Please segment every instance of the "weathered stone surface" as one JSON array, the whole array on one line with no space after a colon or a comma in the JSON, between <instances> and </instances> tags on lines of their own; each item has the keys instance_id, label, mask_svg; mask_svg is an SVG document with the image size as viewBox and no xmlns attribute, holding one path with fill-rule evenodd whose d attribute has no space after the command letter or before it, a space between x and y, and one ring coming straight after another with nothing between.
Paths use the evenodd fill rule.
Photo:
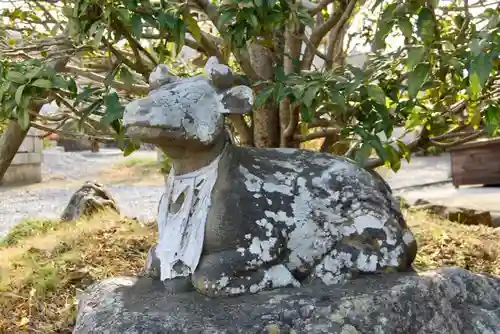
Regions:
<instances>
[{"instance_id":1,"label":"weathered stone surface","mask_svg":"<svg viewBox=\"0 0 500 334\"><path fill-rule=\"evenodd\" d=\"M466 225L483 225L492 227L496 226L490 212L464 208L460 207L450 207L437 204L433 204L427 201L419 199L415 203L411 208L413 210L427 211L428 212L434 214L451 221Z\"/></svg>"},{"instance_id":2,"label":"weathered stone surface","mask_svg":"<svg viewBox=\"0 0 500 334\"><path fill-rule=\"evenodd\" d=\"M119 213L118 207L115 201L108 191L104 189L103 185L96 182L87 181L84 185L75 192L71 198L67 206L61 216L61 221L71 221L86 216L90 216L101 210L107 209L111 209Z\"/></svg>"},{"instance_id":3,"label":"weathered stone surface","mask_svg":"<svg viewBox=\"0 0 500 334\"><path fill-rule=\"evenodd\" d=\"M166 191L159 206L159 243L149 254L146 270L150 277L166 280L183 276L200 292L208 296L231 296L268 290L286 286L302 286L318 280L327 285L337 284L365 273L376 273L407 270L415 258L416 243L386 182L378 175L367 171L348 159L327 154L295 149L260 149L237 147L231 144L223 127L225 114L243 114L252 110L253 91L247 86L230 86L234 79L229 68L212 58L207 64L207 78L202 76L184 79L170 77L167 67L160 67L152 73L150 94L126 106L124 117L127 135L157 145L173 160L173 167L167 183ZM165 282L177 292L182 292L171 286L189 286L181 283Z\"/></svg>"},{"instance_id":4,"label":"weathered stone surface","mask_svg":"<svg viewBox=\"0 0 500 334\"><path fill-rule=\"evenodd\" d=\"M382 276L372 276L341 285L326 288L318 285L299 289L292 288L276 290L255 295L250 298L243 296L239 297L211 299L196 293L187 293L176 295L165 295L160 284L154 284L152 280L121 277L108 279L89 288L79 299L78 316L74 333L337 333L345 334L350 333L406 333L437 334L500 333L500 278L491 276L475 274L461 268L444 268L420 274L389 274Z\"/></svg>"}]
</instances>

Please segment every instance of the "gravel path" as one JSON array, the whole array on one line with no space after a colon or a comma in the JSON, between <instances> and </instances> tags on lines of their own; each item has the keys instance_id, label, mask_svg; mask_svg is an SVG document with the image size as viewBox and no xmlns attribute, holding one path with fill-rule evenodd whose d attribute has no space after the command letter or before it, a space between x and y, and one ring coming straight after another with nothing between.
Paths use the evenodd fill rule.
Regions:
<instances>
[{"instance_id":1,"label":"gravel path","mask_svg":"<svg viewBox=\"0 0 500 334\"><path fill-rule=\"evenodd\" d=\"M0 237L6 235L8 230L22 219L27 218L57 218L61 214L70 198L80 185L71 184L67 186L52 187L48 186L32 189L16 188L0 188ZM66 153L55 147L44 150L44 162L42 166L42 173L44 180L54 179L75 180L80 180L102 168L113 164L125 159L119 150L104 149L100 153L82 152L76 152ZM136 217L140 220L151 220L155 217L160 196L163 190L163 186L110 185L106 187L115 198L123 214L130 217ZM137 157L143 156L156 157L156 153L152 151L139 151L132 154Z\"/></svg>"}]
</instances>

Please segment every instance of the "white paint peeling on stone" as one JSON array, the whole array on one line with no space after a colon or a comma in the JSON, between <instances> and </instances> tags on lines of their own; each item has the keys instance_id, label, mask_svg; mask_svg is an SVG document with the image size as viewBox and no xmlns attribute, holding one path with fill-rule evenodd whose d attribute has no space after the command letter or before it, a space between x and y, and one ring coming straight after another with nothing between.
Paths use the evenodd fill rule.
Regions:
<instances>
[{"instance_id":1,"label":"white paint peeling on stone","mask_svg":"<svg viewBox=\"0 0 500 334\"><path fill-rule=\"evenodd\" d=\"M262 188L263 190L269 193L276 192L281 193L285 195L293 195L293 188L284 184L279 184L267 182L264 182Z\"/></svg>"},{"instance_id":2,"label":"white paint peeling on stone","mask_svg":"<svg viewBox=\"0 0 500 334\"><path fill-rule=\"evenodd\" d=\"M242 166L239 166L239 169L242 175L244 176L245 180L244 184L245 184L247 190L251 192L258 192L261 190L263 182L262 180L253 174L246 168Z\"/></svg>"},{"instance_id":3,"label":"white paint peeling on stone","mask_svg":"<svg viewBox=\"0 0 500 334\"><path fill-rule=\"evenodd\" d=\"M126 107L123 119L124 125L147 124L151 127L158 127L184 133L187 138L197 138L203 143L207 144L213 141L215 137L223 128L223 115L219 112L220 106L219 97L212 86L205 80L201 80L197 78L184 80L168 85L169 90L162 87L149 93L147 97L129 103Z\"/></svg>"},{"instance_id":4,"label":"white paint peeling on stone","mask_svg":"<svg viewBox=\"0 0 500 334\"><path fill-rule=\"evenodd\" d=\"M268 161L274 165L275 165L281 168L288 169L292 172L296 173L300 173L304 170L303 169L299 164L294 164L293 161L285 161L281 160L269 159ZM296 152L297 150L295 149L291 149L294 150Z\"/></svg>"},{"instance_id":5,"label":"white paint peeling on stone","mask_svg":"<svg viewBox=\"0 0 500 334\"><path fill-rule=\"evenodd\" d=\"M412 233L408 230L404 232L403 237L403 242L407 245L409 245L415 242L415 239L413 233Z\"/></svg>"},{"instance_id":6,"label":"white paint peeling on stone","mask_svg":"<svg viewBox=\"0 0 500 334\"><path fill-rule=\"evenodd\" d=\"M379 229L383 229L384 225L380 220L375 217L371 215L365 215L358 217L354 218L354 225L356 229L358 234L362 234L367 228Z\"/></svg>"},{"instance_id":7,"label":"white paint peeling on stone","mask_svg":"<svg viewBox=\"0 0 500 334\"><path fill-rule=\"evenodd\" d=\"M256 293L263 290L266 286L271 285L272 288L277 288L289 286L300 287L300 283L295 279L287 268L284 265L280 264L274 266L265 271L264 277L260 283L251 285L249 291L252 293Z\"/></svg>"},{"instance_id":8,"label":"white paint peeling on stone","mask_svg":"<svg viewBox=\"0 0 500 334\"><path fill-rule=\"evenodd\" d=\"M356 264L359 269L365 272L375 272L377 268L378 258L376 255L372 254L368 255L363 252L360 252L356 260Z\"/></svg>"},{"instance_id":9,"label":"white paint peeling on stone","mask_svg":"<svg viewBox=\"0 0 500 334\"><path fill-rule=\"evenodd\" d=\"M261 240L257 237L253 237L252 242L249 248L250 253L257 255L259 259L263 261L264 262L268 262L270 261L275 257L271 255L271 249L274 247L277 240L276 238L270 238L267 240Z\"/></svg>"},{"instance_id":10,"label":"white paint peeling on stone","mask_svg":"<svg viewBox=\"0 0 500 334\"><path fill-rule=\"evenodd\" d=\"M226 287L229 283L229 277L224 275L225 276L222 276L217 282L219 290L220 289Z\"/></svg>"}]
</instances>

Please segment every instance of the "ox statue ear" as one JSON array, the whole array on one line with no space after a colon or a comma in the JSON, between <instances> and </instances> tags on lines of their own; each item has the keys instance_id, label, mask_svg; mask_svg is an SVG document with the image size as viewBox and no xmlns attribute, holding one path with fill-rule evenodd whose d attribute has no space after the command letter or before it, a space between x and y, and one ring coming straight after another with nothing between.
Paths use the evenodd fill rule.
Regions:
<instances>
[{"instance_id":1,"label":"ox statue ear","mask_svg":"<svg viewBox=\"0 0 500 334\"><path fill-rule=\"evenodd\" d=\"M175 77L170 74L170 68L165 64L160 64L153 70L155 71L151 72L148 79L151 91L152 90L158 88L163 85L164 85L175 81L179 79Z\"/></svg>"},{"instance_id":2,"label":"ox statue ear","mask_svg":"<svg viewBox=\"0 0 500 334\"><path fill-rule=\"evenodd\" d=\"M244 114L250 112L252 109L254 101L254 97L252 89L248 86L240 85L241 86L236 86L229 89L220 94L221 102L224 107L221 111L221 113L226 114Z\"/></svg>"},{"instance_id":3,"label":"ox statue ear","mask_svg":"<svg viewBox=\"0 0 500 334\"><path fill-rule=\"evenodd\" d=\"M205 65L205 72L209 80L214 87L219 90L225 90L233 86L235 79L233 74L230 68L226 65L219 63L218 58L212 55L207 61Z\"/></svg>"}]
</instances>

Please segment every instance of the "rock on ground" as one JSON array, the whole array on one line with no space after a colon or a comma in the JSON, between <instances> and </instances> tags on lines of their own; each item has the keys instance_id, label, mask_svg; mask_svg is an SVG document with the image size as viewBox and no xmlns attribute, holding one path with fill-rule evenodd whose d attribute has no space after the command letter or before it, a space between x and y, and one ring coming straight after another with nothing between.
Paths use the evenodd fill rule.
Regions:
<instances>
[{"instance_id":1,"label":"rock on ground","mask_svg":"<svg viewBox=\"0 0 500 334\"><path fill-rule=\"evenodd\" d=\"M77 320L74 333L273 333L339 333L344 334L367 333L418 333L427 334L500 333L500 277L476 274L460 268L443 268L438 270L419 274L389 274L381 276L366 276L347 284L326 288L322 286L313 286L297 289L283 289L252 295L223 299L211 299L195 293L188 293L168 296L161 292L162 285L144 278L118 277L107 279L88 288L79 299Z\"/></svg>"}]
</instances>

